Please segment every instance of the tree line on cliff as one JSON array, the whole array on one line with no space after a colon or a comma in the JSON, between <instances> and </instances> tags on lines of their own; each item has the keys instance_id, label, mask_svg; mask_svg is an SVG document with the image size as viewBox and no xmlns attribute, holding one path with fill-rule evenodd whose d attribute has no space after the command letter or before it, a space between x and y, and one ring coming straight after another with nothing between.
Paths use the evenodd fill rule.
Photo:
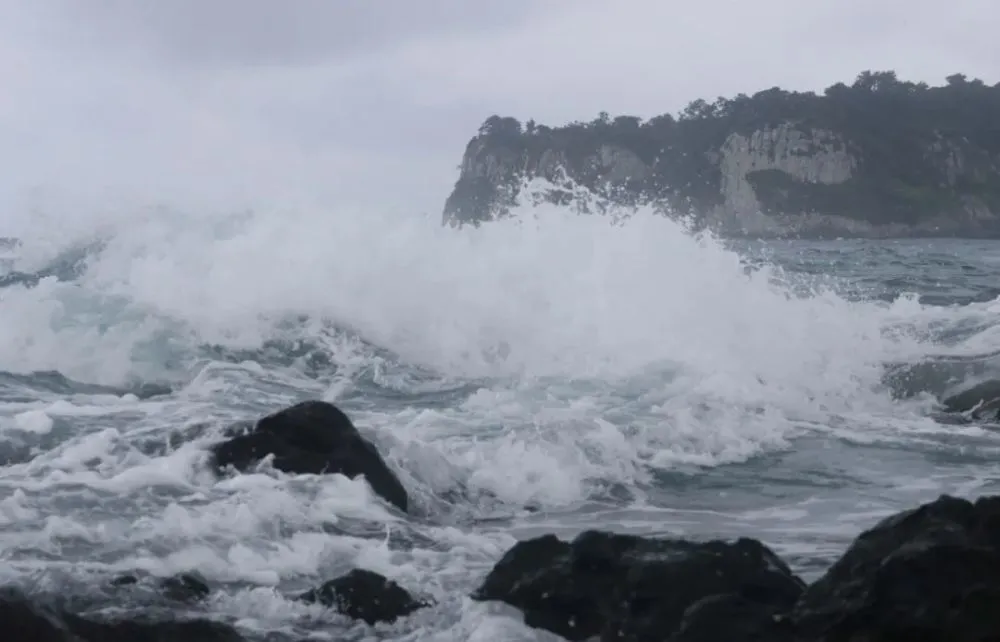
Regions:
<instances>
[{"instance_id":1,"label":"tree line on cliff","mask_svg":"<svg viewBox=\"0 0 1000 642\"><path fill-rule=\"evenodd\" d=\"M799 209L842 214L854 211L892 221L908 222L955 208L964 196L974 195L1000 213L1000 185L990 172L963 171L947 179L942 175L943 157L960 147L966 164L989 166L1000 154L1000 82L992 86L959 73L949 76L941 87L901 80L894 71L863 71L850 85L839 82L819 93L790 91L775 87L752 94L709 101L697 98L676 115L667 113L646 120L630 115L611 116L604 111L590 122L574 122L558 128L496 115L486 118L477 135L488 147L501 146L532 158L551 148L562 151L570 165L580 164L601 145L613 144L630 150L655 171L652 176L631 186L632 192L657 199L681 197L702 207L720 203L720 165L714 156L732 133L746 134L785 123L832 131L850 142L863 167L847 185L791 186L789 177L764 171L753 177L757 191L791 193Z\"/></svg>"}]
</instances>

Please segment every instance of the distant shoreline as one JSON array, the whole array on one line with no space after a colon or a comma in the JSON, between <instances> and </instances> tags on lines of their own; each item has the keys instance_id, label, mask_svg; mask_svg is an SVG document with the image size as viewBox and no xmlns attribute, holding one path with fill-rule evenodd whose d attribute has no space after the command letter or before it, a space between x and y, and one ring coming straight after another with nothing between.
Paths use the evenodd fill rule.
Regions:
<instances>
[{"instance_id":1,"label":"distant shoreline","mask_svg":"<svg viewBox=\"0 0 1000 642\"><path fill-rule=\"evenodd\" d=\"M713 102L696 100L676 116L666 114L644 121L636 117L601 114L593 121L552 127L495 115L487 119L466 148L458 180L444 207L443 222L454 225L483 222L507 215L518 203L523 181L540 177L556 185L545 198L564 203L571 189L583 188L612 206L646 203L673 211L695 212L699 224L737 238L833 238L1000 238L1000 87L955 73L940 87L902 81L892 71L860 73L851 85L836 83L821 95L772 89Z\"/></svg>"}]
</instances>

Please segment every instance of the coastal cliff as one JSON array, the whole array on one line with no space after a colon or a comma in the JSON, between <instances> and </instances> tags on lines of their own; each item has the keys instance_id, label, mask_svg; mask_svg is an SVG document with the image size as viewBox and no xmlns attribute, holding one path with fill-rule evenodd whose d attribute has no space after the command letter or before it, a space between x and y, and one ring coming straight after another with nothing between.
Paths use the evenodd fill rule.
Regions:
<instances>
[{"instance_id":1,"label":"coastal cliff","mask_svg":"<svg viewBox=\"0 0 1000 642\"><path fill-rule=\"evenodd\" d=\"M524 198L525 181L540 177L553 184L541 198L572 204L584 212L646 204L667 215L690 216L698 227L709 227L726 236L777 237L881 237L940 236L1000 237L1000 87L955 74L939 87L902 81L892 72L862 72L850 86L839 82L820 94L769 89L756 94L691 102L677 117L667 114L644 121L632 116L599 115L594 121L555 128L496 115L488 118L466 148L458 181L444 208L444 223L459 225L503 217ZM581 204L575 196L582 189L595 197Z\"/></svg>"}]
</instances>

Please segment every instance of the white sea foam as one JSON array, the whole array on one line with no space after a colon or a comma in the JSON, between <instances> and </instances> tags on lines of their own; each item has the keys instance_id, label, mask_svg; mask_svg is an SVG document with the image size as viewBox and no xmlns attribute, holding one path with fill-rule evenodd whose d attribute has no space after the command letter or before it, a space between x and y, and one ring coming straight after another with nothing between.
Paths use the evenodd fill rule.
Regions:
<instances>
[{"instance_id":1,"label":"white sea foam","mask_svg":"<svg viewBox=\"0 0 1000 642\"><path fill-rule=\"evenodd\" d=\"M927 400L894 401L881 384L884 363L997 348L995 331L988 328L956 346L936 345L931 329L968 318L989 326L995 303L932 309L906 297L890 303L850 301L828 290L793 295L787 275L771 265L748 271L741 255L708 236L693 236L678 223L641 211L622 225L541 204L480 228L445 229L432 220L367 212L269 211L226 217L162 212L108 220L80 278L0 289L0 369L16 373L53 369L78 380L121 386L131 380L167 377L184 384L171 396L143 401L132 395L53 395L0 406L0 441L44 447L30 460L0 469L0 543L16 572L144 569L159 575L196 569L212 580L258 584L214 597L213 609L242 618L251 627L278 628L319 619L343 631L344 619L282 599L273 587L304 588L356 565L374 569L440 601L438 607L386 630L390 639L543 639L502 614L462 598L519 533L582 528L589 522L639 531L742 532L774 535L824 524L830 537L847 538L894 499L853 507L834 491L856 482L886 485L906 499L980 482L934 471L912 456L913 471L838 470L852 444L912 443L934 448L941 428L925 417ZM413 493L422 522L410 524L392 515L361 480L284 475L268 469L220 481L206 472L205 451L222 423L271 411L301 395L342 400L363 431L377 442ZM768 503L767 485L786 482L763 466L761 496L738 482L706 503L672 507L659 480L664 475L787 453L788 475L818 475L811 483L831 485L835 496L816 504L807 489ZM326 379L311 379L298 367L277 367L259 350L268 339L308 342L330 358ZM28 228L18 269L38 269L81 241L68 235L58 243ZM474 383L456 402L357 401L364 386L417 399ZM385 536L415 533L437 544L407 551L386 545ZM233 363L212 361L200 348L206 344L251 351ZM170 446L166 435L202 420L212 425ZM980 442L982 454L998 447L987 433L971 428L955 433ZM599 520L612 504L629 512L607 525ZM518 516L516 530L489 519ZM53 562L38 551L60 551L66 562ZM352 524L379 525L351 535ZM801 544L789 540L786 550L802 554Z\"/></svg>"}]
</instances>

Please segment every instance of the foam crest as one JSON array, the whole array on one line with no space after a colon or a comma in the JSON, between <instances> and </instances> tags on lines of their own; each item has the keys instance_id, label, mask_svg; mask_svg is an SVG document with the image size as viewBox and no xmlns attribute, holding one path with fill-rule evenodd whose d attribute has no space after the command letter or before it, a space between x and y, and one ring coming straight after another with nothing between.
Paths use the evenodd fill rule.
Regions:
<instances>
[{"instance_id":1,"label":"foam crest","mask_svg":"<svg viewBox=\"0 0 1000 642\"><path fill-rule=\"evenodd\" d=\"M545 203L521 207L516 216L478 228L446 229L425 218L363 212L277 211L226 216L178 216L166 210L108 224L103 250L91 255L84 276L73 285L45 282L30 290L13 287L4 292L8 358L18 370L50 368L108 381L127 375L126 359L142 360L141 348L172 332L171 341L255 347L274 334L279 323L298 314L355 328L363 338L412 362L460 376L622 376L654 364L677 363L719 378L795 387L824 380L833 391L901 350L880 335L889 312L874 304L850 303L828 292L797 299L775 282L773 268L748 273L740 256L708 236L692 236L683 225L641 209L624 225L613 225L603 216L583 216Z\"/></svg>"},{"instance_id":2,"label":"foam crest","mask_svg":"<svg viewBox=\"0 0 1000 642\"><path fill-rule=\"evenodd\" d=\"M116 214L94 226L102 231L79 276L70 282L44 279L35 287L11 286L2 290L0 359L15 371L51 369L85 381L116 383L196 367L184 395L218 405L234 386L254 385L261 412L292 400L292 391L316 388L248 361L239 365L203 364L205 344L250 352L279 337L288 350L309 341L338 369L327 398L337 399L365 376L378 388L417 395L431 388L413 374L419 365L440 381L480 382L481 392L416 419L396 407L359 416L380 435L391 435L380 443L428 497L458 483L513 504L567 505L621 485L634 489L648 481L648 466L660 468L742 461L758 453L788 448L789 439L816 426L882 430L891 415L893 430L922 425L920 401L902 407L882 386L884 363L912 360L939 349L934 329L946 321L990 315L987 303L954 309L928 308L905 296L892 303L848 300L831 289L809 286L766 261L749 265L745 257L712 237L641 207L609 216L581 215L573 209L536 201L516 208L512 216L475 228L452 229L427 218L374 212L291 209L218 215L146 211L128 220ZM170 485L170 468L143 471ZM53 259L65 255L72 242L48 248ZM25 417L19 430L43 427ZM389 358L405 366L386 374ZM969 341L990 342L988 330ZM128 474L107 483L130 484Z\"/></svg>"}]
</instances>

